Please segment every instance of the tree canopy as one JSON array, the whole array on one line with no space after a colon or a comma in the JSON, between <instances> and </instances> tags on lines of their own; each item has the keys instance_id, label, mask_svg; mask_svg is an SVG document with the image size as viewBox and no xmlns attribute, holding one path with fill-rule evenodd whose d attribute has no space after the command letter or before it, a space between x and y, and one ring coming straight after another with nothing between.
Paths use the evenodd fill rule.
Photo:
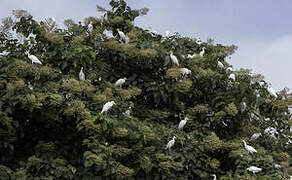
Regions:
<instances>
[{"instance_id":1,"label":"tree canopy","mask_svg":"<svg viewBox=\"0 0 292 180\"><path fill-rule=\"evenodd\" d=\"M65 28L59 28L53 18L38 22L25 10L13 10L13 17L4 18L0 32L0 179L14 179L18 180L31 179L85 179L212 179L212 174L216 174L218 179L287 179L292 173L291 116L288 106L292 101L281 93L274 97L268 90L269 83L265 81L261 75L252 75L251 70L241 69L235 72L225 59L237 50L235 45L225 46L211 41L198 43L198 39L185 37L177 34L166 36L138 27L133 24L136 17L147 14L148 9L131 9L124 0L110 0L111 10L106 10L98 5L98 10L104 12L104 17L87 17L83 23L76 23L70 19L65 21ZM100 113L105 103L111 101L116 103L105 113ZM243 144L243 140L256 149L257 153L249 153ZM42 64L33 64L26 54L37 56ZM252 166L261 167L261 172L253 173L246 169ZM128 43L121 41L118 29L130 39ZM117 80L124 77L128 78L122 86L114 86ZM178 129L179 122L187 117L189 119L183 129ZM166 149L166 144L175 136L175 144L170 149ZM178 60L179 66L175 65L170 57L171 50ZM86 80L79 80L79 74L82 67ZM186 68L192 72L182 76L182 68ZM254 133L262 133L257 139L249 139ZM204 55L199 55L204 46L206 49ZM87 27L90 23L93 27L92 31ZM223 67L218 66L218 61L222 63ZM235 79L229 77L234 73Z\"/></svg>"}]
</instances>

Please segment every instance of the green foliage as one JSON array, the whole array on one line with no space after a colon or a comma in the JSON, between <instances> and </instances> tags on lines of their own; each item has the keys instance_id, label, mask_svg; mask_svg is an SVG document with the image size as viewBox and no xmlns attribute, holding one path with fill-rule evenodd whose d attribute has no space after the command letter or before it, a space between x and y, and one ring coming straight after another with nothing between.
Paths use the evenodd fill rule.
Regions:
<instances>
[{"instance_id":1,"label":"green foliage","mask_svg":"<svg viewBox=\"0 0 292 180\"><path fill-rule=\"evenodd\" d=\"M14 18L4 18L0 33L0 153L0 179L132 179L210 179L211 174L216 174L219 179L287 179L288 175L292 175L292 156L290 127L292 123L288 107L292 102L291 98L281 99L288 95L284 93L277 98L273 98L268 93L266 83L261 75L252 76L249 70L241 69L235 73L236 81L229 81L230 71L218 68L217 61L221 60L226 68L232 66L223 60L236 51L236 46L214 45L211 40L199 46L194 40L177 34L167 37L153 33L133 25L135 18L146 14L148 9L131 9L124 0L110 0L111 9L107 10L98 6L97 9L105 14L103 18L90 17L85 19L85 24L76 23L72 20L65 20L66 30L45 22L36 22L28 12L21 10L13 11ZM116 29L122 30L130 39L129 43L120 43ZM32 64L25 53L27 51L39 58L43 65ZM251 154L245 150L241 140L246 140L248 144L256 148L258 153ZM106 113L100 114L104 104L109 101L115 101L115 105ZM174 52L180 63L180 67L174 67L169 56L170 51ZM185 58L189 54L200 53L202 46L206 47L205 57ZM262 171L256 174L246 171L249 166L261 167ZM167 143L173 136L177 137L174 146L170 149L165 149ZM185 117L189 118L183 130L178 131L178 124ZM264 132L267 127L274 127L278 133L272 136ZM128 78L121 88L113 84L122 77ZM180 68L188 68L193 72L183 78ZM259 132L263 134L256 140L248 141L251 135ZM80 81L78 76L82 66L85 74L85 81ZM111 31L114 37L106 37L103 30ZM87 26L91 21L94 28L92 32L87 31ZM242 110L243 101L247 104L246 110ZM131 114L124 113L130 108Z\"/></svg>"}]
</instances>

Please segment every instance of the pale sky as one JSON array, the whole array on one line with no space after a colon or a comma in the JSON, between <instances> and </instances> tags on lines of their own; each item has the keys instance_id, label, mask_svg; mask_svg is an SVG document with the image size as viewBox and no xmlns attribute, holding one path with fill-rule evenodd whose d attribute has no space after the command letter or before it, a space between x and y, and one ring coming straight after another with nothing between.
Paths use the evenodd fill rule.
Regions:
<instances>
[{"instance_id":1,"label":"pale sky","mask_svg":"<svg viewBox=\"0 0 292 180\"><path fill-rule=\"evenodd\" d=\"M216 40L214 42L229 45L234 44L238 46L238 49L229 62L236 68L247 68L252 69L254 73L261 73L265 78L277 91L285 87L292 88L292 71L289 70L292 65L292 38L292 22L290 19L292 13L291 9L292 5L292 0L267 0L263 1L257 0L219 0L221 1L210 0L126 0L132 8L138 8L146 7L150 9L149 13L145 16L137 18L136 25L146 28L150 27L158 32L163 33L167 30L173 33L178 32L183 35L191 37L200 37L204 41L209 37ZM109 0L15 0L1 0L0 13L0 18L10 16L13 9L23 9L27 10L35 17L39 20L52 15L57 20L58 24L62 24L65 19L71 18L77 21L82 21L85 17L98 15L96 8L96 4L109 8L108 4Z\"/></svg>"}]
</instances>

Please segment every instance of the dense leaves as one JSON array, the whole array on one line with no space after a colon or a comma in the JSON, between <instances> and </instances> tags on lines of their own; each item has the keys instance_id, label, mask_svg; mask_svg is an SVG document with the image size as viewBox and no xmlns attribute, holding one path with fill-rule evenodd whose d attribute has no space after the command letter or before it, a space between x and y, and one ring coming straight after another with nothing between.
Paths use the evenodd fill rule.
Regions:
<instances>
[{"instance_id":1,"label":"dense leaves","mask_svg":"<svg viewBox=\"0 0 292 180\"><path fill-rule=\"evenodd\" d=\"M230 65L224 60L236 50L236 46L213 45L211 41L198 45L195 39L184 37L177 34L168 37L134 26L133 22L136 17L147 13L147 9L133 10L122 0L117 1L111 0L110 4L113 9L109 10L97 7L106 14L101 18L90 17L85 20L85 24L77 24L70 20L65 21L66 29L59 28L50 20L38 22L24 10L14 11L14 18L8 18L3 21L0 36L0 154L0 179L159 179L210 179L213 173L221 179L284 179L292 174L291 120L288 106L292 100L282 99L285 93L276 98L270 95L267 90L268 85L260 76L252 75L249 70L242 69L238 71L227 70ZM32 64L26 54L27 51L39 58L44 65ZM256 148L258 153L251 154L243 148L242 140ZM115 101L115 105L106 113L99 113L107 101ZM120 41L117 28L123 31L131 41L126 44ZM187 116L189 119L182 132L177 129L178 123ZM174 66L169 56L171 50L178 59L181 66ZM177 141L169 151L165 149L167 143L175 135ZM261 172L253 174L246 169L252 165L262 168ZM114 86L115 81L127 76L125 84L121 87ZM187 58L188 54L199 54L203 46L207 49L203 57L197 55L192 58ZM83 66L86 80L79 80L78 73ZM180 68L188 68L192 73L182 77ZM247 140L255 133L263 133L258 139L251 141ZM87 26L92 21L94 31L88 31ZM236 75L235 81L228 78L232 72ZM218 61L222 62L226 68L217 67ZM123 113L131 107L131 115ZM266 128L275 129L274 133Z\"/></svg>"}]
</instances>

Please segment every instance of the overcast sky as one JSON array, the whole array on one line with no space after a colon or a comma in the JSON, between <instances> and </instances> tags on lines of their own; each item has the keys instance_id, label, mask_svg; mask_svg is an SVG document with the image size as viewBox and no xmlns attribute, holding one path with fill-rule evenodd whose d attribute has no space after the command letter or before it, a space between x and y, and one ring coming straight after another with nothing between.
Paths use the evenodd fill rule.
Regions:
<instances>
[{"instance_id":1,"label":"overcast sky","mask_svg":"<svg viewBox=\"0 0 292 180\"><path fill-rule=\"evenodd\" d=\"M292 88L292 56L292 20L291 22L292 13L291 9L292 5L292 0L267 0L263 1L257 0L219 0L221 1L210 0L126 0L131 7L138 8L146 7L150 9L148 15L140 17L136 20L136 24L146 28L151 27L155 30L162 33L167 30L173 33L178 32L183 35L194 37L200 37L203 41L209 37L216 40L216 42L228 45L234 44L238 46L238 49L229 62L237 69L242 67L251 69L256 73L262 73L267 81L271 82L273 87L277 90L287 87ZM66 19L71 18L77 21L82 21L86 16L97 16L96 3L107 8L109 0L9 0L1 0L0 13L1 18L11 15L12 9L23 9L27 10L38 19L43 19L49 16L53 16L60 25Z\"/></svg>"}]
</instances>

